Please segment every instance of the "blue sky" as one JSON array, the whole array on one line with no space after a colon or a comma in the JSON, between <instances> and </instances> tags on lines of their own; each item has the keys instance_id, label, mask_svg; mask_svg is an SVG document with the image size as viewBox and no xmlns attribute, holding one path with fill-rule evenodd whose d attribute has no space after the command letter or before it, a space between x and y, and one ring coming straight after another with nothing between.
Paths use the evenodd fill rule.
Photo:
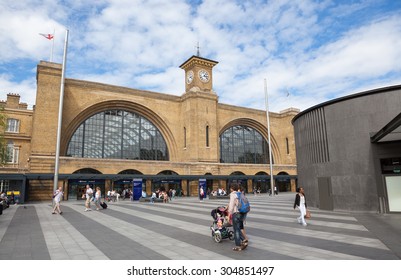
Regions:
<instances>
[{"instance_id":1,"label":"blue sky","mask_svg":"<svg viewBox=\"0 0 401 280\"><path fill-rule=\"evenodd\" d=\"M201 56L220 62L214 69L214 90L222 103L260 109L264 109L264 79L267 79L270 111L278 112L292 106L303 110L330 99L376 88L401 84L401 0L328 1L240 1L218 0L193 1L175 0L166 1L116 0L85 1L81 0L62 1L56 0L0 0L0 99L5 100L8 93L18 93L30 107L35 104L36 88L36 67L40 60L50 60L51 43L38 33L55 33L53 62L62 63L64 34L67 27L70 31L66 77L154 91L174 95L183 95L185 87L184 71L178 66L196 52L196 45L199 41Z\"/></svg>"}]
</instances>

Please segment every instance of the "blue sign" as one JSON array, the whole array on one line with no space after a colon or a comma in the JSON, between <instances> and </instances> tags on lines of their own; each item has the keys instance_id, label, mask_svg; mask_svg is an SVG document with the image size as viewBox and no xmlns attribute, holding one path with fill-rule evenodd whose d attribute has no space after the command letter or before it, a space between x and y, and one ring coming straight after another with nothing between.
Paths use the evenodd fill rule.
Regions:
<instances>
[{"instance_id":1,"label":"blue sign","mask_svg":"<svg viewBox=\"0 0 401 280\"><path fill-rule=\"evenodd\" d=\"M142 194L142 179L140 178L137 178L133 179L133 200L139 200L141 198Z\"/></svg>"}]
</instances>

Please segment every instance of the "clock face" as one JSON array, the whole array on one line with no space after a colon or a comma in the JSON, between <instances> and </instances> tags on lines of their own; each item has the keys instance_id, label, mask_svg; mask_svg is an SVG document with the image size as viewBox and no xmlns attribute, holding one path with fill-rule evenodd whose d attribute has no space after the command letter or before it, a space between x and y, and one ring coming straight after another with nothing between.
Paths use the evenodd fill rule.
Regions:
<instances>
[{"instance_id":1,"label":"clock face","mask_svg":"<svg viewBox=\"0 0 401 280\"><path fill-rule=\"evenodd\" d=\"M209 73L206 70L202 69L203 70L199 70L198 74L201 81L205 83L209 81L210 77Z\"/></svg>"},{"instance_id":2,"label":"clock face","mask_svg":"<svg viewBox=\"0 0 401 280\"><path fill-rule=\"evenodd\" d=\"M194 75L193 71L189 71L187 74L187 78L186 80L187 84L188 84L192 83L194 76Z\"/></svg>"}]
</instances>

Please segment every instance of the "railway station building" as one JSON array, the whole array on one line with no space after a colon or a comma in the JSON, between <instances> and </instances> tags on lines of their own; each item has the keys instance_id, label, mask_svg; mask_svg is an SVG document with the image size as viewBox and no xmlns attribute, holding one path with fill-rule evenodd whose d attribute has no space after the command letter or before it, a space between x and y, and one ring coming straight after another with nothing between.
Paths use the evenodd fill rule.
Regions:
<instances>
[{"instance_id":1,"label":"railway station building","mask_svg":"<svg viewBox=\"0 0 401 280\"><path fill-rule=\"evenodd\" d=\"M197 195L199 179L206 178L208 191L227 187L230 181L237 180L249 193L258 188L265 193L270 187L270 163L273 168L273 179L280 192L295 191L297 183L297 173L294 131L291 120L299 113L298 109L290 108L278 113L269 112L272 162L269 161L269 149L266 111L219 103L218 95L213 89L213 69L219 62L193 55L181 65L185 92L180 95L174 95L68 78L65 79L61 132L58 185L63 186L66 199L80 199L86 184L101 187L103 194L109 190L120 191L131 186L134 178L142 180L143 188L149 195L152 190L161 187L179 189L183 195L192 196ZM41 60L37 67L37 83L36 102L32 109L22 102L18 94L7 94L7 100L0 102L7 121L3 136L9 156L6 164L0 167L0 181L2 189L8 191L14 190L21 191L21 201L50 200L52 195L55 164L62 65Z\"/></svg>"}]
</instances>

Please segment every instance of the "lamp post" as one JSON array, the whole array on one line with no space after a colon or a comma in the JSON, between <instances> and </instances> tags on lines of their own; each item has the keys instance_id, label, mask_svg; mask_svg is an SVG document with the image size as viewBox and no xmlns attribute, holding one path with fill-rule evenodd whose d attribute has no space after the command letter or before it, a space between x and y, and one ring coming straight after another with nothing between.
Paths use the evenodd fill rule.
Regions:
<instances>
[{"instance_id":1,"label":"lamp post","mask_svg":"<svg viewBox=\"0 0 401 280\"><path fill-rule=\"evenodd\" d=\"M53 192L57 191L58 186L59 164L60 144L61 136L62 116L63 106L64 88L65 78L66 58L67 54L68 38L69 31L68 29L66 30L65 39L64 50L62 68L61 82L60 91L59 110L58 115L57 139L56 148L55 162L54 179L54 183Z\"/></svg>"},{"instance_id":2,"label":"lamp post","mask_svg":"<svg viewBox=\"0 0 401 280\"><path fill-rule=\"evenodd\" d=\"M272 195L274 195L274 191L273 172L272 154L271 143L270 127L269 110L268 98L267 87L267 82L265 78L264 80L265 99L266 113L267 121L268 135L269 155L270 175L270 190Z\"/></svg>"}]
</instances>

